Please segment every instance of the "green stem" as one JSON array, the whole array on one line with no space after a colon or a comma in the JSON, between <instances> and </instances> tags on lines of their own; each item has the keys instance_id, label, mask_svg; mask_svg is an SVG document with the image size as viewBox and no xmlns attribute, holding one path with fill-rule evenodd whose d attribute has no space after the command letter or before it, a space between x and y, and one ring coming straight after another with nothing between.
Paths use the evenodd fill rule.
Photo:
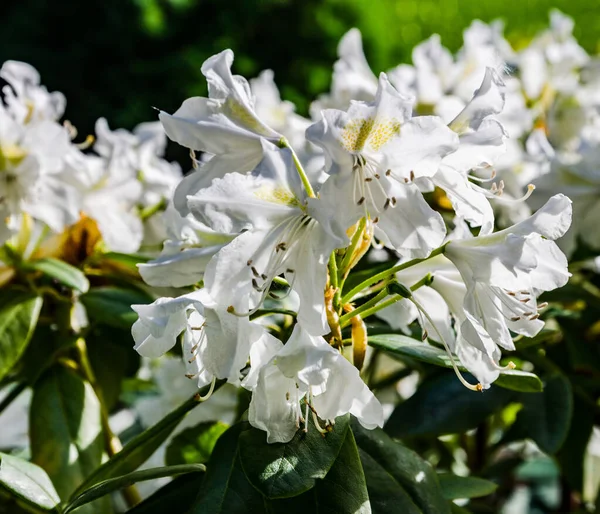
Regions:
<instances>
[{"instance_id":1,"label":"green stem","mask_svg":"<svg viewBox=\"0 0 600 514\"><path fill-rule=\"evenodd\" d=\"M355 250L358 244L362 237L364 229L366 225L366 218L362 217L359 222L358 226L352 238L350 246L347 248L340 266L340 270L343 275L341 283L341 287L343 287L343 283L349 271L348 267L350 263Z\"/></svg>"},{"instance_id":2,"label":"green stem","mask_svg":"<svg viewBox=\"0 0 600 514\"><path fill-rule=\"evenodd\" d=\"M349 324L351 318L364 312L368 311L375 306L387 296L389 295L387 289L385 289L381 291L375 297L361 305L355 309L347 313L340 317L339 321L341 329Z\"/></svg>"},{"instance_id":3,"label":"green stem","mask_svg":"<svg viewBox=\"0 0 600 514\"><path fill-rule=\"evenodd\" d=\"M252 320L273 314L289 315L290 316L297 317L297 313L295 311L286 309L279 309L276 308L272 309L262 309L258 310L251 315L250 318Z\"/></svg>"},{"instance_id":4,"label":"green stem","mask_svg":"<svg viewBox=\"0 0 600 514\"><path fill-rule=\"evenodd\" d=\"M120 439L113 433L109 423L109 416L103 393L97 381L88 357L86 342L81 336L76 340L76 347L79 357L79 363L84 376L93 388L100 405L101 423L105 437L105 448L109 458L113 457L123 449ZM130 508L140 503L142 499L135 485L131 485L123 489L122 494L127 504Z\"/></svg>"},{"instance_id":5,"label":"green stem","mask_svg":"<svg viewBox=\"0 0 600 514\"><path fill-rule=\"evenodd\" d=\"M310 198L315 198L316 196L308 178L304 169L297 155L294 150L285 137L282 137L278 144L282 148L287 148L290 150L295 165L301 180L307 193Z\"/></svg>"},{"instance_id":6,"label":"green stem","mask_svg":"<svg viewBox=\"0 0 600 514\"><path fill-rule=\"evenodd\" d=\"M429 256L425 258L418 258L398 265L383 271L369 278L356 286L349 292L342 297L342 303L344 304L349 302L353 297L364 289L393 275L398 272L425 261L444 253L446 244L445 244L431 252Z\"/></svg>"},{"instance_id":7,"label":"green stem","mask_svg":"<svg viewBox=\"0 0 600 514\"><path fill-rule=\"evenodd\" d=\"M363 320L368 317L385 308L405 298L400 295L394 295L386 300L362 312L361 316Z\"/></svg>"},{"instance_id":8,"label":"green stem","mask_svg":"<svg viewBox=\"0 0 600 514\"><path fill-rule=\"evenodd\" d=\"M148 206L144 208L140 211L139 215L142 221L146 220L155 214L166 209L167 205L167 202L163 197L160 201L153 205Z\"/></svg>"}]
</instances>

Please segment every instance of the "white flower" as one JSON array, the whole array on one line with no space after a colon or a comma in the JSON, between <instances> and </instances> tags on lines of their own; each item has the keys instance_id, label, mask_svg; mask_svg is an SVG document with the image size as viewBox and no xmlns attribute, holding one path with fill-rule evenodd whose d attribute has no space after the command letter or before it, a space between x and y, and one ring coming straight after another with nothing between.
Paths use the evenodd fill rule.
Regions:
<instances>
[{"instance_id":1,"label":"white flower","mask_svg":"<svg viewBox=\"0 0 600 514\"><path fill-rule=\"evenodd\" d=\"M327 161L326 171L333 176L321 188L321 197L332 202L334 198L346 207L337 212L341 224L349 227L365 214L377 220L378 237L407 256L424 256L441 243L445 233L445 226L440 216L431 209L422 197L418 187L408 182L416 178L434 176L443 157L454 150L458 143L458 136L437 117L411 117L413 99L402 96L389 82L385 74L381 74L376 99L373 103L353 102L348 112L329 109L322 112L322 120L307 129L307 139L325 149Z\"/></svg>"},{"instance_id":2,"label":"white flower","mask_svg":"<svg viewBox=\"0 0 600 514\"><path fill-rule=\"evenodd\" d=\"M203 176L220 177L229 172L246 172L252 170L261 161L263 154L263 146L260 140L265 139L275 144L281 140L282 135L266 125L256 113L249 83L242 77L232 75L230 70L234 56L232 50L226 50L205 60L201 70L207 79L209 91L209 98L197 97L187 99L173 115L161 111L159 118L169 138L192 150L205 152L214 155L201 169L187 176L180 184L175 194L174 202L176 207L183 215L187 214L186 196L197 192L200 188L198 182Z\"/></svg>"},{"instance_id":3,"label":"white flower","mask_svg":"<svg viewBox=\"0 0 600 514\"><path fill-rule=\"evenodd\" d=\"M234 298L249 297L251 310L258 309L266 295L274 278L282 273L300 297L299 322L312 333L319 335L329 332L324 306L324 291L327 275L327 264L331 251L348 243L345 228L336 226L331 211L336 207L314 198L307 198L293 164L291 153L286 149L280 150L265 142L263 160L251 176L231 172L188 199L190 209L199 220L220 233L239 234L232 242L219 251L209 265L205 275L205 286L213 297L222 303L233 303Z\"/></svg>"},{"instance_id":4,"label":"white flower","mask_svg":"<svg viewBox=\"0 0 600 514\"><path fill-rule=\"evenodd\" d=\"M303 419L307 431L310 411L317 413L314 418L315 428L321 430L316 415L328 422L345 413L352 413L364 427L371 429L383 425L383 409L378 401L362 380L357 369L321 337L310 336L298 323L286 344L274 340L254 345L251 351L251 370L243 385L253 391L249 412L249 420L252 425L266 431L268 442L287 442L292 439ZM303 397L305 405L304 418L300 401Z\"/></svg>"},{"instance_id":5,"label":"white flower","mask_svg":"<svg viewBox=\"0 0 600 514\"><path fill-rule=\"evenodd\" d=\"M453 240L446 245L445 254L454 264L459 271L467 287L464 308L469 323L479 334L481 329L491 337L495 343L509 350L515 350L509 330L521 334L532 336L541 330L543 323L539 319L538 306L536 300L537 294L563 286L568 281L567 260L554 241L565 233L571 222L571 201L562 195L556 195L549 200L546 205L529 218L505 230L484 236L462 240Z\"/></svg>"},{"instance_id":6,"label":"white flower","mask_svg":"<svg viewBox=\"0 0 600 514\"><path fill-rule=\"evenodd\" d=\"M231 314L226 307L221 307L209 296L206 290L200 290L175 298L160 298L150 305L132 305L139 317L132 327L132 335L136 343L134 347L140 355L152 358L159 357L171 349L176 343L178 337L182 334L182 349L188 377L197 380L199 388L215 379L226 379L234 385L239 385L241 369L246 365L251 345L263 337L269 337L259 325L250 322L248 318ZM237 307L245 308L243 303Z\"/></svg>"}]
</instances>

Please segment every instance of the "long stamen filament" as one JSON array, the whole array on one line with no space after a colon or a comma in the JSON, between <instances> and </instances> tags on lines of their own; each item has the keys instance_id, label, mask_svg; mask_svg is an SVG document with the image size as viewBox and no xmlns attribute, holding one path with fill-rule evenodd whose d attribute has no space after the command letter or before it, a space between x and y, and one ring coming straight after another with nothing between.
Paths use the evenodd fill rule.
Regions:
<instances>
[{"instance_id":1,"label":"long stamen filament","mask_svg":"<svg viewBox=\"0 0 600 514\"><path fill-rule=\"evenodd\" d=\"M445 349L450 359L454 371L460 382L466 387L471 390L480 392L483 391L483 386L479 383L476 385L470 384L462 375L455 361L452 353L445 339L438 328L424 308L413 297L409 299L425 317L434 329Z\"/></svg>"}]
</instances>

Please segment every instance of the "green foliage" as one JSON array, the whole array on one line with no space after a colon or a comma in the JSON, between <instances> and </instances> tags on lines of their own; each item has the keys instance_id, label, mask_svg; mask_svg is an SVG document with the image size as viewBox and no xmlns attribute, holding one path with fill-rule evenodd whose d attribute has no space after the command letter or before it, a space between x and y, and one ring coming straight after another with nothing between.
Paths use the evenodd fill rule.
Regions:
<instances>
[{"instance_id":1,"label":"green foliage","mask_svg":"<svg viewBox=\"0 0 600 514\"><path fill-rule=\"evenodd\" d=\"M38 296L22 295L8 300L9 294L4 302L3 300L0 310L0 381L11 370L25 350L33 334L42 305L42 298Z\"/></svg>"},{"instance_id":2,"label":"green foliage","mask_svg":"<svg viewBox=\"0 0 600 514\"><path fill-rule=\"evenodd\" d=\"M491 494L497 489L497 485L487 480L476 477L464 477L445 473L438 476L442 493L447 500L470 498L474 498L484 496Z\"/></svg>"},{"instance_id":3,"label":"green foliage","mask_svg":"<svg viewBox=\"0 0 600 514\"><path fill-rule=\"evenodd\" d=\"M82 271L75 267L63 261L52 258L43 258L45 259L34 260L26 264L26 269L40 272L50 278L72 289L74 289L82 293L86 293L89 289L89 282Z\"/></svg>"},{"instance_id":4,"label":"green foliage","mask_svg":"<svg viewBox=\"0 0 600 514\"><path fill-rule=\"evenodd\" d=\"M184 430L173 438L167 448L165 460L168 466L187 463L207 463L219 437L227 430L228 426L222 422L206 422Z\"/></svg>"},{"instance_id":5,"label":"green foliage","mask_svg":"<svg viewBox=\"0 0 600 514\"><path fill-rule=\"evenodd\" d=\"M448 368L453 367L447 352L429 344L402 335L392 334L378 335L369 338L369 344L374 347L387 352L394 358L400 359L408 358ZM538 392L542 390L542 384L540 380L535 374L518 370L507 370L502 371L494 384L512 390L524 392ZM466 368L458 366L461 371L466 372Z\"/></svg>"},{"instance_id":6,"label":"green foliage","mask_svg":"<svg viewBox=\"0 0 600 514\"><path fill-rule=\"evenodd\" d=\"M124 330L129 330L137 318L137 314L131 309L131 304L144 304L149 303L153 300L147 295L138 290L121 288L112 286L93 288L87 293L81 296L81 301L85 306L91 318L99 323Z\"/></svg>"},{"instance_id":7,"label":"green foliage","mask_svg":"<svg viewBox=\"0 0 600 514\"><path fill-rule=\"evenodd\" d=\"M316 429L305 432L299 430L289 443L267 443L265 432L253 427L241 433L239 441L239 457L248 480L267 498L274 499L296 496L314 487L316 479L324 478L336 459L344 442L349 422L349 416L337 418L334 430L324 438Z\"/></svg>"},{"instance_id":8,"label":"green foliage","mask_svg":"<svg viewBox=\"0 0 600 514\"><path fill-rule=\"evenodd\" d=\"M28 505L45 510L51 510L57 506L60 502L60 498L57 493L52 482L44 470L40 467L27 461L4 453L0 453L0 486L8 490Z\"/></svg>"}]
</instances>

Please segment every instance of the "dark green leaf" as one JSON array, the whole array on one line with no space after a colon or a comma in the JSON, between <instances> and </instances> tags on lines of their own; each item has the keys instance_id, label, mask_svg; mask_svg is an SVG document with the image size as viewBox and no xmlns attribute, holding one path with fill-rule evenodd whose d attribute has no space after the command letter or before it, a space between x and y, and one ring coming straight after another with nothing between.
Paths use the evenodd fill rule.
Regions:
<instances>
[{"instance_id":1,"label":"dark green leaf","mask_svg":"<svg viewBox=\"0 0 600 514\"><path fill-rule=\"evenodd\" d=\"M0 451L0 486L9 491L21 500L30 505L47 510L51 510L60 503L60 499L50 479L44 470L38 466L22 459L2 453Z\"/></svg>"},{"instance_id":2,"label":"dark green leaf","mask_svg":"<svg viewBox=\"0 0 600 514\"><path fill-rule=\"evenodd\" d=\"M394 514L400 512L404 514L421 514L422 512L413 501L411 497L397 479L384 468L372 457L362 449L359 449L360 456L366 480L371 507L374 514Z\"/></svg>"},{"instance_id":3,"label":"dark green leaf","mask_svg":"<svg viewBox=\"0 0 600 514\"><path fill-rule=\"evenodd\" d=\"M81 494L84 490L101 481L130 473L135 470L148 459L167 438L185 415L192 409L198 405L198 401L192 397L156 424L134 438L126 444L122 450L101 466L76 490L75 495ZM199 394L206 394L208 388L204 388Z\"/></svg>"},{"instance_id":4,"label":"dark green leaf","mask_svg":"<svg viewBox=\"0 0 600 514\"><path fill-rule=\"evenodd\" d=\"M399 359L409 358L448 368L452 367L450 359L446 352L425 342L420 342L406 336L395 334L386 334L384 335L377 335L369 338L369 345L384 351ZM522 392L539 392L543 389L539 377L532 373L515 370L506 370L501 372L499 377L493 384L504 388ZM459 366L460 371L468 372L465 367Z\"/></svg>"},{"instance_id":5,"label":"dark green leaf","mask_svg":"<svg viewBox=\"0 0 600 514\"><path fill-rule=\"evenodd\" d=\"M25 350L32 336L36 326L43 299L40 297L22 296L4 304L0 310L0 380L13 368Z\"/></svg>"},{"instance_id":6,"label":"dark green leaf","mask_svg":"<svg viewBox=\"0 0 600 514\"><path fill-rule=\"evenodd\" d=\"M516 421L510 430L510 436L512 440L524 438L532 438L545 453L554 454L560 449L569 431L573 410L573 396L570 382L564 375L556 374L547 379L543 393L538 395L522 395L523 407L517 415Z\"/></svg>"},{"instance_id":7,"label":"dark green leaf","mask_svg":"<svg viewBox=\"0 0 600 514\"><path fill-rule=\"evenodd\" d=\"M204 474L192 473L179 476L161 488L135 507L126 512L129 514L162 514L166 512L170 514L187 514L189 511L198 493Z\"/></svg>"},{"instance_id":8,"label":"dark green leaf","mask_svg":"<svg viewBox=\"0 0 600 514\"><path fill-rule=\"evenodd\" d=\"M61 497L66 498L100 465L104 446L100 414L100 405L90 384L83 381L78 374L59 366L55 366L47 371L35 385L30 409L30 436L32 461L43 468L48 473Z\"/></svg>"},{"instance_id":9,"label":"dark green leaf","mask_svg":"<svg viewBox=\"0 0 600 514\"><path fill-rule=\"evenodd\" d=\"M209 459L216 443L220 436L228 429L228 425L222 422L205 422L189 428L176 435L168 445L166 453L166 464L172 466L172 465L189 463L206 463Z\"/></svg>"},{"instance_id":10,"label":"dark green leaf","mask_svg":"<svg viewBox=\"0 0 600 514\"><path fill-rule=\"evenodd\" d=\"M323 480L317 480L314 492L318 509L313 512L344 514L370 514L371 510L365 477L352 430L347 430L345 440L333 465Z\"/></svg>"},{"instance_id":11,"label":"dark green leaf","mask_svg":"<svg viewBox=\"0 0 600 514\"><path fill-rule=\"evenodd\" d=\"M89 281L81 270L63 261L51 257L28 262L26 266L29 269L39 271L66 286L86 294L89 289Z\"/></svg>"},{"instance_id":12,"label":"dark green leaf","mask_svg":"<svg viewBox=\"0 0 600 514\"><path fill-rule=\"evenodd\" d=\"M169 466L149 469L130 473L126 475L106 480L93 486L76 497L72 498L64 510L65 514L102 497L110 493L130 486L138 482L173 476L181 474L203 472L207 469L201 464L184 464L186 465Z\"/></svg>"},{"instance_id":13,"label":"dark green leaf","mask_svg":"<svg viewBox=\"0 0 600 514\"><path fill-rule=\"evenodd\" d=\"M392 436L400 438L410 436L435 436L444 434L461 433L474 428L489 416L509 403L516 393L502 388L491 388L482 392L476 392L465 388L452 372L444 372L424 381L413 396L398 405L388 420L384 430ZM539 395L532 395L531 398L535 398Z\"/></svg>"},{"instance_id":14,"label":"dark green leaf","mask_svg":"<svg viewBox=\"0 0 600 514\"><path fill-rule=\"evenodd\" d=\"M98 385L102 392L104 404L110 413L120 397L124 378L134 377L139 368L140 358L139 354L132 350L132 340L130 331L118 330L102 324L93 328L87 338L86 342L89 359Z\"/></svg>"},{"instance_id":15,"label":"dark green leaf","mask_svg":"<svg viewBox=\"0 0 600 514\"><path fill-rule=\"evenodd\" d=\"M207 465L207 472L194 505L189 514L244 514L251 513L261 514L265 512L264 501L261 495L249 482L242 469L238 453L238 441L241 433L249 429L249 423L240 423L228 429L218 441Z\"/></svg>"},{"instance_id":16,"label":"dark green leaf","mask_svg":"<svg viewBox=\"0 0 600 514\"><path fill-rule=\"evenodd\" d=\"M381 429L368 430L364 428L353 418L352 427L358 447L373 460L367 464L366 475L368 484L374 482L368 478L373 462L379 465L386 472L406 491L417 508L425 514L449 514L449 505L443 496L437 476L429 463L425 461L416 453L393 440ZM396 493L396 497L402 497L402 493ZM386 487L392 487L388 480ZM383 509L376 512L387 512ZM376 489L377 493L382 493Z\"/></svg>"},{"instance_id":17,"label":"dark green leaf","mask_svg":"<svg viewBox=\"0 0 600 514\"><path fill-rule=\"evenodd\" d=\"M245 474L252 485L269 499L284 498L298 495L312 488L316 479L324 478L335 461L344 442L349 423L347 416L337 418L334 429L324 437L315 429L306 433L300 430L289 443L266 443L266 432L252 427L240 435L240 458Z\"/></svg>"},{"instance_id":18,"label":"dark green leaf","mask_svg":"<svg viewBox=\"0 0 600 514\"><path fill-rule=\"evenodd\" d=\"M480 497L490 495L497 489L497 485L490 481L481 478L469 476L465 477L446 473L438 475L442 492L445 498L449 500Z\"/></svg>"},{"instance_id":19,"label":"dark green leaf","mask_svg":"<svg viewBox=\"0 0 600 514\"><path fill-rule=\"evenodd\" d=\"M154 300L149 296L137 290L120 288L111 286L94 288L84 295L80 297L81 302L85 305L90 319L110 326L126 330L130 330L132 325L137 319L137 315L131 308L131 304L145 304L150 303Z\"/></svg>"},{"instance_id":20,"label":"dark green leaf","mask_svg":"<svg viewBox=\"0 0 600 514\"><path fill-rule=\"evenodd\" d=\"M289 498L274 500L264 500L268 514L303 514L308 512L316 514L371 514L371 510L365 477L354 437L351 430L347 430L345 440L338 457L324 479L317 479L313 488L303 494ZM406 512L397 510L394 512Z\"/></svg>"}]
</instances>

